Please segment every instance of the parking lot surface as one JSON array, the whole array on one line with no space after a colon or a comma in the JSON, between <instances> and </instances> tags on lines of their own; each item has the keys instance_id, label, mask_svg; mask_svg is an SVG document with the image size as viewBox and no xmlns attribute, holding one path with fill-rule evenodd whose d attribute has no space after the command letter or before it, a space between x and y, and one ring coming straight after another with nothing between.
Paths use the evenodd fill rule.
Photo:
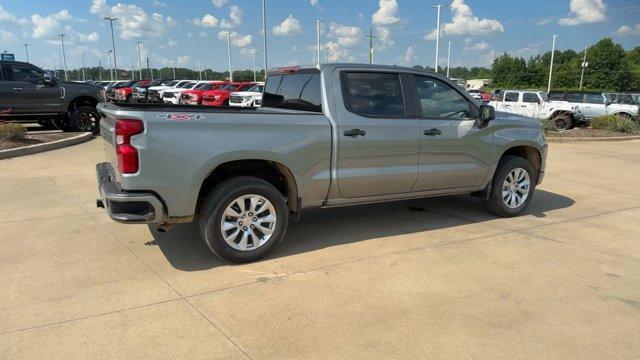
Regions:
<instances>
[{"instance_id":1,"label":"parking lot surface","mask_svg":"<svg viewBox=\"0 0 640 360\"><path fill-rule=\"evenodd\" d=\"M477 199L464 196L417 200L303 213L302 221L292 223L283 244L263 262L233 266L210 255L192 224L181 225L166 233L158 233L145 225L121 225L110 220L95 204L97 193L94 165L102 159L102 142L96 140L69 148L0 162L0 359L188 358L192 359L385 358L519 358L632 359L640 354L640 195L637 185L640 177L640 142L551 144L546 176L525 216L504 220L488 214Z\"/></svg>"}]
</instances>

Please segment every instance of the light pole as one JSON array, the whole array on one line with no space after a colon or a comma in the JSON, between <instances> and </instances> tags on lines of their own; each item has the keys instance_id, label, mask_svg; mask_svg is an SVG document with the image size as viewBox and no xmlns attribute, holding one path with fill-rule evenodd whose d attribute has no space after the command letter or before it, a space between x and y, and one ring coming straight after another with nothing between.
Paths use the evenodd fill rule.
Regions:
<instances>
[{"instance_id":1,"label":"light pole","mask_svg":"<svg viewBox=\"0 0 640 360\"><path fill-rule=\"evenodd\" d=\"M555 51L556 39L559 35L552 35L553 39L552 44L551 58L550 65L549 73L548 86L547 93L549 93L551 89L552 79L553 68L554 58Z\"/></svg>"},{"instance_id":2,"label":"light pole","mask_svg":"<svg viewBox=\"0 0 640 360\"><path fill-rule=\"evenodd\" d=\"M263 36L263 46L264 68L265 70L264 75L264 80L266 80L268 66L267 59L267 37L266 16L266 0L262 0L262 14Z\"/></svg>"},{"instance_id":3,"label":"light pole","mask_svg":"<svg viewBox=\"0 0 640 360\"><path fill-rule=\"evenodd\" d=\"M59 37L61 38L61 42L63 55L64 65L64 69L65 81L68 81L67 67L66 60L66 54L64 44L64 36L66 36L66 34L60 34Z\"/></svg>"},{"instance_id":4,"label":"light pole","mask_svg":"<svg viewBox=\"0 0 640 360\"><path fill-rule=\"evenodd\" d=\"M582 90L583 88L583 81L585 69L588 67L588 63L586 60L587 51L585 48L585 50L582 63L581 66L581 74L580 81L579 90Z\"/></svg>"},{"instance_id":5,"label":"light pole","mask_svg":"<svg viewBox=\"0 0 640 360\"><path fill-rule=\"evenodd\" d=\"M440 18L441 8L448 5L439 4L434 6L437 10L437 18L436 37L436 41L435 62L435 71L437 74L438 70L438 66L439 48L440 26Z\"/></svg>"},{"instance_id":6,"label":"light pole","mask_svg":"<svg viewBox=\"0 0 640 360\"><path fill-rule=\"evenodd\" d=\"M111 56L112 50L107 50L106 52L109 60L110 78L111 81L114 81L114 76L113 65Z\"/></svg>"},{"instance_id":7,"label":"light pole","mask_svg":"<svg viewBox=\"0 0 640 360\"><path fill-rule=\"evenodd\" d=\"M98 65L99 75L99 79L100 81L104 80L102 78L102 69L101 60L98 60Z\"/></svg>"},{"instance_id":8,"label":"light pole","mask_svg":"<svg viewBox=\"0 0 640 360\"><path fill-rule=\"evenodd\" d=\"M316 20L317 36L317 64L320 65L321 59L320 39L321 33L321 22L322 24L323 20Z\"/></svg>"},{"instance_id":9,"label":"light pole","mask_svg":"<svg viewBox=\"0 0 640 360\"><path fill-rule=\"evenodd\" d=\"M53 62L53 66L54 70L53 68L54 74L57 78L58 77L57 70L57 66L55 58L52 58Z\"/></svg>"},{"instance_id":10,"label":"light pole","mask_svg":"<svg viewBox=\"0 0 640 360\"><path fill-rule=\"evenodd\" d=\"M230 82L233 82L233 77L231 61L231 49L230 51L231 45L231 34L228 30L227 32L227 36L228 50L228 62L229 76Z\"/></svg>"},{"instance_id":11,"label":"light pole","mask_svg":"<svg viewBox=\"0 0 640 360\"><path fill-rule=\"evenodd\" d=\"M175 63L175 62L176 61L172 61L173 73L173 77L175 80L176 76Z\"/></svg>"},{"instance_id":12,"label":"light pole","mask_svg":"<svg viewBox=\"0 0 640 360\"><path fill-rule=\"evenodd\" d=\"M448 41L448 45L447 62L447 66L446 77L449 78L450 70L450 62L451 46L452 42L450 41Z\"/></svg>"},{"instance_id":13,"label":"light pole","mask_svg":"<svg viewBox=\"0 0 640 360\"><path fill-rule=\"evenodd\" d=\"M83 51L81 55L82 69L83 81L86 81L85 66L85 52Z\"/></svg>"},{"instance_id":14,"label":"light pole","mask_svg":"<svg viewBox=\"0 0 640 360\"><path fill-rule=\"evenodd\" d=\"M108 20L110 23L112 42L112 46L113 58L115 77L117 81L118 76L117 71L117 61L115 47L115 41L113 27L113 23L114 21L118 21L118 18L106 17L104 17L104 20Z\"/></svg>"},{"instance_id":15,"label":"light pole","mask_svg":"<svg viewBox=\"0 0 640 360\"><path fill-rule=\"evenodd\" d=\"M139 76L141 80L142 78L141 55L140 48L140 44L142 44L142 42L140 41L135 42L137 43L138 58L139 72Z\"/></svg>"},{"instance_id":16,"label":"light pole","mask_svg":"<svg viewBox=\"0 0 640 360\"><path fill-rule=\"evenodd\" d=\"M63 62L62 63L62 58L60 54L61 53L57 53L59 66L62 66Z\"/></svg>"},{"instance_id":17,"label":"light pole","mask_svg":"<svg viewBox=\"0 0 640 360\"><path fill-rule=\"evenodd\" d=\"M329 63L329 48L330 50L329 46L325 46L325 59L326 63Z\"/></svg>"},{"instance_id":18,"label":"light pole","mask_svg":"<svg viewBox=\"0 0 640 360\"><path fill-rule=\"evenodd\" d=\"M24 43L23 45L25 49L26 57L27 62L29 62L29 57L28 48L29 44L28 43Z\"/></svg>"},{"instance_id":19,"label":"light pole","mask_svg":"<svg viewBox=\"0 0 640 360\"><path fill-rule=\"evenodd\" d=\"M253 74L254 82L258 81L257 80L256 65L256 57L257 53L255 49L252 49L251 51L251 55L253 62Z\"/></svg>"},{"instance_id":20,"label":"light pole","mask_svg":"<svg viewBox=\"0 0 640 360\"><path fill-rule=\"evenodd\" d=\"M372 27L371 29L370 27L370 32L367 36L369 39L369 64L372 64L373 62L373 39L378 37L373 35Z\"/></svg>"}]
</instances>

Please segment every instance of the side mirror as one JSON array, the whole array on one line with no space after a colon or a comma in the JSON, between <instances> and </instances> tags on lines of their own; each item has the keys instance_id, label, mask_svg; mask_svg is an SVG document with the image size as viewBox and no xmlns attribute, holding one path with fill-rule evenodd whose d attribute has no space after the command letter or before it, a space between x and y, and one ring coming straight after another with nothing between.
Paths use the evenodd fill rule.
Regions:
<instances>
[{"instance_id":1,"label":"side mirror","mask_svg":"<svg viewBox=\"0 0 640 360\"><path fill-rule=\"evenodd\" d=\"M491 121L491 120L495 119L495 110L493 106L487 105L482 105L480 106L479 117L480 121L487 122Z\"/></svg>"},{"instance_id":2,"label":"side mirror","mask_svg":"<svg viewBox=\"0 0 640 360\"><path fill-rule=\"evenodd\" d=\"M48 86L52 86L54 85L54 81L52 76L51 75L51 74L45 72L43 78L44 85Z\"/></svg>"}]
</instances>

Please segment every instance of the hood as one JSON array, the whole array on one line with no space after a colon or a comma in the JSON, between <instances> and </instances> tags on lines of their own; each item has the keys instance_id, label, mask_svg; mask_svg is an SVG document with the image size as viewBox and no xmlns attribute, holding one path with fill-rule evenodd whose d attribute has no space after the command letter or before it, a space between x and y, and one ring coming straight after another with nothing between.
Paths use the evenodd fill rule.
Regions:
<instances>
[{"instance_id":1,"label":"hood","mask_svg":"<svg viewBox=\"0 0 640 360\"><path fill-rule=\"evenodd\" d=\"M162 90L166 89L171 88L171 87L164 85L160 85L158 86L152 86L147 89L150 90Z\"/></svg>"},{"instance_id":2,"label":"hood","mask_svg":"<svg viewBox=\"0 0 640 360\"><path fill-rule=\"evenodd\" d=\"M73 88L82 89L86 91L91 91L93 90L98 91L102 90L102 86L94 85L95 84L86 83L74 82L60 81L60 85L65 87L68 88Z\"/></svg>"},{"instance_id":3,"label":"hood","mask_svg":"<svg viewBox=\"0 0 640 360\"><path fill-rule=\"evenodd\" d=\"M518 124L528 126L541 127L541 123L540 120L516 114L505 112L499 111L495 111L495 119L491 120L498 124Z\"/></svg>"},{"instance_id":4,"label":"hood","mask_svg":"<svg viewBox=\"0 0 640 360\"><path fill-rule=\"evenodd\" d=\"M260 96L263 94L259 92L247 91L242 91L240 92L235 92L231 93L231 96Z\"/></svg>"}]
</instances>

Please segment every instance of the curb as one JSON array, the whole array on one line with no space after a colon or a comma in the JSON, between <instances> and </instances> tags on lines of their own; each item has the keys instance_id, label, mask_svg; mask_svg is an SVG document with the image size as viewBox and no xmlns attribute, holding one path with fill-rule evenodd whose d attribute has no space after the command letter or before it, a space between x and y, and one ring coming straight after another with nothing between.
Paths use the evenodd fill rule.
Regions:
<instances>
[{"instance_id":1,"label":"curb","mask_svg":"<svg viewBox=\"0 0 640 360\"><path fill-rule=\"evenodd\" d=\"M0 160L45 152L83 143L93 138L93 134L89 132L85 132L76 136L64 139L46 143L27 146L19 148L3 150L0 151Z\"/></svg>"},{"instance_id":2,"label":"curb","mask_svg":"<svg viewBox=\"0 0 640 360\"><path fill-rule=\"evenodd\" d=\"M627 141L640 140L640 135L635 135L633 136L607 137L573 137L575 138L567 137L557 137L547 136L546 138L547 142L567 143L574 142L612 142Z\"/></svg>"}]
</instances>

